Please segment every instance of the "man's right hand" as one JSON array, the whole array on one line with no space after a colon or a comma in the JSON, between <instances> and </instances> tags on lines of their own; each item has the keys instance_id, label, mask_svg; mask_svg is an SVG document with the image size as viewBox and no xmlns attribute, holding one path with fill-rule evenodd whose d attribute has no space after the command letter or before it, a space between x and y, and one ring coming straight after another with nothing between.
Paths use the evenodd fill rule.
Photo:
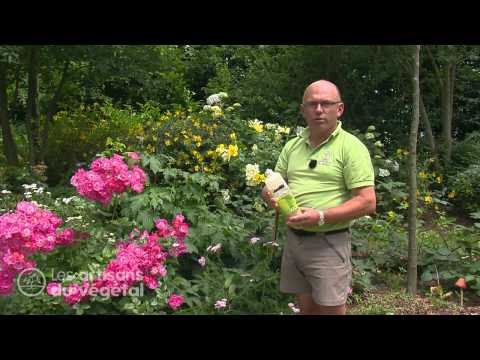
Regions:
<instances>
[{"instance_id":1,"label":"man's right hand","mask_svg":"<svg viewBox=\"0 0 480 360\"><path fill-rule=\"evenodd\" d=\"M264 200L270 208L274 209L278 209L278 204L276 200L274 199L273 194L269 191L267 187L266 186L262 189L262 193L261 195Z\"/></svg>"}]
</instances>

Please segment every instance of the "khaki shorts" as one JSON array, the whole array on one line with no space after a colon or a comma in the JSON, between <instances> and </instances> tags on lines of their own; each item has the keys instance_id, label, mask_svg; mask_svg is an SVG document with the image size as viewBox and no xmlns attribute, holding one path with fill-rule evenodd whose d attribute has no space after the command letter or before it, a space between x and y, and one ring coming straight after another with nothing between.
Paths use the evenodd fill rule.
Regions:
<instances>
[{"instance_id":1,"label":"khaki shorts","mask_svg":"<svg viewBox=\"0 0 480 360\"><path fill-rule=\"evenodd\" d=\"M287 238L282 257L281 270L280 291L286 293L311 293L315 304L326 306L338 306L346 303L349 288L351 284L352 276L351 253L351 231L346 231L327 235L319 233L312 236L300 236L294 233L287 227Z\"/></svg>"}]
</instances>

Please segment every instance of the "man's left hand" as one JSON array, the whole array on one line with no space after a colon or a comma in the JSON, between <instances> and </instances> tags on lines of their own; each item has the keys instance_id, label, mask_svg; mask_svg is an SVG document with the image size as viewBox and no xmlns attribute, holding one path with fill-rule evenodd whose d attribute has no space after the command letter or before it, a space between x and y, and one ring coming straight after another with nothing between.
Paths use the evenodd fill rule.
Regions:
<instances>
[{"instance_id":1,"label":"man's left hand","mask_svg":"<svg viewBox=\"0 0 480 360\"><path fill-rule=\"evenodd\" d=\"M320 218L318 211L312 208L305 208L301 207L297 212L287 217L286 222L287 225L296 228L308 227L317 225Z\"/></svg>"}]
</instances>

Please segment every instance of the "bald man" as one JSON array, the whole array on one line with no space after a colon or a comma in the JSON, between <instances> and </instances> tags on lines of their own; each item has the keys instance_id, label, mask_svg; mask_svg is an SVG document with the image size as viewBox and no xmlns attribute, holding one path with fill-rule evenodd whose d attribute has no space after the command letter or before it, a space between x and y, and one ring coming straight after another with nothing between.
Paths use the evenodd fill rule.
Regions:
<instances>
[{"instance_id":1,"label":"bald man","mask_svg":"<svg viewBox=\"0 0 480 360\"><path fill-rule=\"evenodd\" d=\"M296 294L301 315L344 315L346 311L346 301L352 278L351 251L351 226L354 219L375 212L376 202L374 187L374 172L369 152L365 145L353 135L342 129L342 124L339 118L343 115L344 107L337 85L325 80L319 80L309 85L305 90L300 110L307 124L307 129L284 146L277 162L275 170L285 178L300 207L299 211L286 219L287 229L287 238L282 257L280 291ZM271 208L277 208L276 202L265 186L262 191L262 196Z\"/></svg>"}]
</instances>

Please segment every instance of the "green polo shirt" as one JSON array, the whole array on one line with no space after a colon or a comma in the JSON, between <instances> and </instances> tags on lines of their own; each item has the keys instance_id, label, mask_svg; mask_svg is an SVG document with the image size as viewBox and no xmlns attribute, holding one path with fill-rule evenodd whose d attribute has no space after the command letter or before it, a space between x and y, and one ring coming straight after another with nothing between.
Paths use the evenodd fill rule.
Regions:
<instances>
[{"instance_id":1,"label":"green polo shirt","mask_svg":"<svg viewBox=\"0 0 480 360\"><path fill-rule=\"evenodd\" d=\"M356 137L343 129L341 121L337 121L337 127L327 140L314 149L310 144L308 128L299 135L287 142L281 152L275 168L286 180L299 206L320 209L335 207L345 202L351 198L351 189L368 186L374 186L374 171L369 152L365 145ZM325 232L349 227L354 221L345 222L311 227L305 230ZM317 160L317 166L313 169L308 168L310 160Z\"/></svg>"}]
</instances>

